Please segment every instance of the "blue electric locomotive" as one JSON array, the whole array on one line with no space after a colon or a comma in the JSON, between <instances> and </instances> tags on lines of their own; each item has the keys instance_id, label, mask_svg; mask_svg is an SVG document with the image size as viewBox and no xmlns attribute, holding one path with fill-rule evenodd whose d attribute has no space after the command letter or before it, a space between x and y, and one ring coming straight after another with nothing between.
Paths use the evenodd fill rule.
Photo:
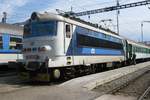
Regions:
<instances>
[{"instance_id":1,"label":"blue electric locomotive","mask_svg":"<svg viewBox=\"0 0 150 100\"><path fill-rule=\"evenodd\" d=\"M49 81L53 79L72 78L78 76L92 73L99 72L105 68L109 68L118 66L122 64L126 64L127 61L132 59L131 49L128 49L132 44L121 36L114 34L110 31L104 30L106 29L99 28L92 24L75 18L70 17L66 17L61 15L50 13L41 14L37 13L33 13L30 19L24 28L23 52L23 61L19 63L21 73L22 78L27 79L45 81ZM149 56L146 57L150 57L150 54Z\"/></svg>"}]
</instances>

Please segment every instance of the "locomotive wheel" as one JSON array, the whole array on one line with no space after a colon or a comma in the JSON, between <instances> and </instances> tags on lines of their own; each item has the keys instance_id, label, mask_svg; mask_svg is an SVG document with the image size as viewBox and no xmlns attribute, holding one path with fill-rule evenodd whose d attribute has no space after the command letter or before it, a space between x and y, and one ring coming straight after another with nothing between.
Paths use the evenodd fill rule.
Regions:
<instances>
[{"instance_id":1,"label":"locomotive wheel","mask_svg":"<svg viewBox=\"0 0 150 100\"><path fill-rule=\"evenodd\" d=\"M91 65L91 72L92 74L96 72L96 65Z\"/></svg>"},{"instance_id":2,"label":"locomotive wheel","mask_svg":"<svg viewBox=\"0 0 150 100\"><path fill-rule=\"evenodd\" d=\"M56 81L57 80L61 78L61 70L59 69L54 69L53 72L53 77Z\"/></svg>"},{"instance_id":3,"label":"locomotive wheel","mask_svg":"<svg viewBox=\"0 0 150 100\"><path fill-rule=\"evenodd\" d=\"M64 79L66 80L71 79L75 77L75 68L73 67L68 67L64 69Z\"/></svg>"}]
</instances>

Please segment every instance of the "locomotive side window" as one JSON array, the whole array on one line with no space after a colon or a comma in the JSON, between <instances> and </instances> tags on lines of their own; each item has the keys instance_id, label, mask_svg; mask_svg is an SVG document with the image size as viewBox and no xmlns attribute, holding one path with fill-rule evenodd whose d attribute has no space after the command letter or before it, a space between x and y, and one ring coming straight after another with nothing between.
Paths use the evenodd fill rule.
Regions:
<instances>
[{"instance_id":1,"label":"locomotive side window","mask_svg":"<svg viewBox=\"0 0 150 100\"><path fill-rule=\"evenodd\" d=\"M108 41L108 40L99 39L94 37L87 36L85 35L77 34L77 42L78 46L83 46L96 47L100 47L112 49L122 50L123 48L122 44Z\"/></svg>"},{"instance_id":2,"label":"locomotive side window","mask_svg":"<svg viewBox=\"0 0 150 100\"><path fill-rule=\"evenodd\" d=\"M10 37L10 42L9 46L11 46L8 48L16 50L21 50L22 48L22 38L12 37Z\"/></svg>"},{"instance_id":3,"label":"locomotive side window","mask_svg":"<svg viewBox=\"0 0 150 100\"><path fill-rule=\"evenodd\" d=\"M2 36L0 36L0 49L3 49L3 43Z\"/></svg>"},{"instance_id":4,"label":"locomotive side window","mask_svg":"<svg viewBox=\"0 0 150 100\"><path fill-rule=\"evenodd\" d=\"M66 25L65 29L66 31L66 37L69 38L71 37L71 25L67 24Z\"/></svg>"}]
</instances>

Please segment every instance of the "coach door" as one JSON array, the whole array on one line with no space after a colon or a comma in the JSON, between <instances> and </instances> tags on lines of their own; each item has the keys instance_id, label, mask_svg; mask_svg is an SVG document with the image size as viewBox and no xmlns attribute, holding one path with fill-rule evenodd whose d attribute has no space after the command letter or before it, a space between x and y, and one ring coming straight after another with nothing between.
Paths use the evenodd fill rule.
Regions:
<instances>
[{"instance_id":1,"label":"coach door","mask_svg":"<svg viewBox=\"0 0 150 100\"><path fill-rule=\"evenodd\" d=\"M133 50L131 49L133 49L131 44L129 44L129 59L132 59Z\"/></svg>"}]
</instances>

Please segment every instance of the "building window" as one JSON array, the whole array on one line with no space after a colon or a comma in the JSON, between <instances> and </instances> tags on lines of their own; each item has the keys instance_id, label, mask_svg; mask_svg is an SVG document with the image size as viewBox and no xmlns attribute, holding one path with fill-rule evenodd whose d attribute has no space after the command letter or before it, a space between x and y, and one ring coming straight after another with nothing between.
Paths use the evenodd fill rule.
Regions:
<instances>
[{"instance_id":1,"label":"building window","mask_svg":"<svg viewBox=\"0 0 150 100\"><path fill-rule=\"evenodd\" d=\"M3 49L3 40L1 35L0 38L0 49Z\"/></svg>"},{"instance_id":2,"label":"building window","mask_svg":"<svg viewBox=\"0 0 150 100\"><path fill-rule=\"evenodd\" d=\"M71 25L67 24L66 25L66 37L69 38L71 37Z\"/></svg>"},{"instance_id":3,"label":"building window","mask_svg":"<svg viewBox=\"0 0 150 100\"><path fill-rule=\"evenodd\" d=\"M21 50L22 48L22 38L12 37L10 37L10 39L9 48L15 50Z\"/></svg>"}]
</instances>

